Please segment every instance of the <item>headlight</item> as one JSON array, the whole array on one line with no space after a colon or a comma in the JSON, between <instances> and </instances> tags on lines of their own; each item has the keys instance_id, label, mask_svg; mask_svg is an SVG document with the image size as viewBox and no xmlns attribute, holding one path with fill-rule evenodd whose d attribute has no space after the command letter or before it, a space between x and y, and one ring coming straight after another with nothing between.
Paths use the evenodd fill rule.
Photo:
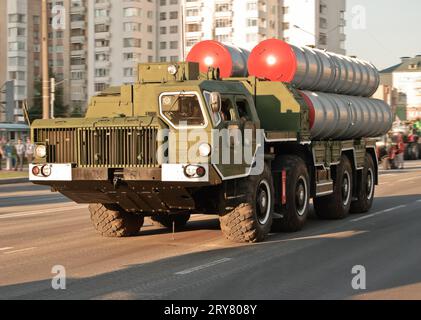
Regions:
<instances>
[{"instance_id":1,"label":"headlight","mask_svg":"<svg viewBox=\"0 0 421 320\"><path fill-rule=\"evenodd\" d=\"M168 68L168 73L171 75L176 75L178 71L178 69L176 65L170 65Z\"/></svg>"},{"instance_id":2,"label":"headlight","mask_svg":"<svg viewBox=\"0 0 421 320\"><path fill-rule=\"evenodd\" d=\"M206 170L204 167L195 165L189 165L184 168L184 173L186 177L191 178L203 178L206 174Z\"/></svg>"},{"instance_id":3,"label":"headlight","mask_svg":"<svg viewBox=\"0 0 421 320\"><path fill-rule=\"evenodd\" d=\"M38 145L35 150L35 156L38 158L45 158L47 154L47 150L45 145Z\"/></svg>"},{"instance_id":4,"label":"headlight","mask_svg":"<svg viewBox=\"0 0 421 320\"><path fill-rule=\"evenodd\" d=\"M211 155L211 153L212 149L210 145L206 143L204 143L199 146L199 153L201 157L207 157Z\"/></svg>"},{"instance_id":5,"label":"headlight","mask_svg":"<svg viewBox=\"0 0 421 320\"><path fill-rule=\"evenodd\" d=\"M44 165L41 169L41 174L45 177L49 177L51 174L51 166L49 165Z\"/></svg>"}]
</instances>

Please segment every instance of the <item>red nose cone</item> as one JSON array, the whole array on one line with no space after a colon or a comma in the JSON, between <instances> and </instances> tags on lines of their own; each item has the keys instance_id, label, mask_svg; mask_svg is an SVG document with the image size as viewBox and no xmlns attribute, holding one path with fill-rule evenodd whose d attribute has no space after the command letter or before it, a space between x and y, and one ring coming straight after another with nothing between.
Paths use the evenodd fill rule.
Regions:
<instances>
[{"instance_id":1,"label":"red nose cone","mask_svg":"<svg viewBox=\"0 0 421 320\"><path fill-rule=\"evenodd\" d=\"M287 43L281 40L275 39L270 39L262 42L253 49L249 58L248 64L249 74L261 78L273 81L290 82L294 79L297 68L297 62L295 54L292 47Z\"/></svg>"},{"instance_id":2,"label":"red nose cone","mask_svg":"<svg viewBox=\"0 0 421 320\"><path fill-rule=\"evenodd\" d=\"M222 44L216 41L208 40L197 43L191 50L187 57L187 62L198 62L200 65L200 72L207 72L209 67L220 68L220 73L222 78L227 78L232 76L233 70L233 66L232 57L229 50Z\"/></svg>"}]
</instances>

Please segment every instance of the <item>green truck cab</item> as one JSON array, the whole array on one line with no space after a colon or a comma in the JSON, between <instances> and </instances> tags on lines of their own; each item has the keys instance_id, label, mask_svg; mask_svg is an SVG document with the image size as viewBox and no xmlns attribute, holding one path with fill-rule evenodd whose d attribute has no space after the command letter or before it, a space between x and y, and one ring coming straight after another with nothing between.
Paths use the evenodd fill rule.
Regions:
<instances>
[{"instance_id":1,"label":"green truck cab","mask_svg":"<svg viewBox=\"0 0 421 320\"><path fill-rule=\"evenodd\" d=\"M210 69L207 74L200 73L197 63L150 63L139 65L137 84L110 88L91 99L85 119L71 119L37 120L31 126L32 139L36 145L36 159L30 166L30 180L37 184L49 186L77 203L88 204L94 226L102 235L112 237L132 236L137 234L143 225L145 217L150 217L154 223L171 229L184 227L192 214L214 214L219 216L222 231L229 240L240 242L256 242L264 240L271 230L291 232L301 230L305 226L312 198L318 217L329 219L345 218L350 212L367 212L373 204L375 186L378 182L378 171L375 150L375 140L365 138L345 141L316 141L311 139L310 129L311 115L305 102L297 90L285 83L266 81L252 77L244 78L220 79L217 69Z\"/></svg>"}]
</instances>

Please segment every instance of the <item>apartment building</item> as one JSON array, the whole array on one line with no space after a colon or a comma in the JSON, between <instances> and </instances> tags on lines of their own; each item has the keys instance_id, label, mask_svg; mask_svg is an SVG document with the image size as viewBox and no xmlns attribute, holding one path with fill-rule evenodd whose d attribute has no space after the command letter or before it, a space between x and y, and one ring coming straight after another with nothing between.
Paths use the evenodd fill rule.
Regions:
<instances>
[{"instance_id":1,"label":"apartment building","mask_svg":"<svg viewBox=\"0 0 421 320\"><path fill-rule=\"evenodd\" d=\"M69 106L71 111L75 108L82 107L86 104L87 96L87 69L86 65L87 55L87 17L86 13L88 0L49 0L48 4L49 8L50 20L48 40L49 46L49 64L51 75L55 77L56 89L62 88L62 96L57 96L56 99L61 99L64 106Z\"/></svg>"},{"instance_id":2,"label":"apartment building","mask_svg":"<svg viewBox=\"0 0 421 320\"><path fill-rule=\"evenodd\" d=\"M34 81L40 77L40 21L41 11L40 0L0 0L0 43L2 50L0 50L0 88L7 81L14 81L14 96L16 103L14 114L16 123L24 121L22 109L22 105L25 100L32 103L34 95Z\"/></svg>"},{"instance_id":3,"label":"apartment building","mask_svg":"<svg viewBox=\"0 0 421 320\"><path fill-rule=\"evenodd\" d=\"M254 0L184 0L185 30L185 46L186 52L190 51L191 47L198 42L204 40L213 39L225 43L232 43L243 48L250 50L256 46L261 41L268 38L281 37L282 33L280 15L280 11L279 0L266 0L262 1Z\"/></svg>"},{"instance_id":4,"label":"apartment building","mask_svg":"<svg viewBox=\"0 0 421 320\"><path fill-rule=\"evenodd\" d=\"M142 1L114 0L96 0L89 2L88 9L88 53L88 92L90 96L102 91L106 87L123 83L132 83L136 81L138 62L178 61L182 54L181 36L180 32L182 28L180 11L181 5L181 0L146 0Z\"/></svg>"},{"instance_id":5,"label":"apartment building","mask_svg":"<svg viewBox=\"0 0 421 320\"><path fill-rule=\"evenodd\" d=\"M282 21L283 37L286 41L299 46L312 46L341 54L345 54L345 20L346 0L281 0L282 10Z\"/></svg>"},{"instance_id":6,"label":"apartment building","mask_svg":"<svg viewBox=\"0 0 421 320\"><path fill-rule=\"evenodd\" d=\"M345 50L345 36L344 32L346 0L184 0L186 43L186 51L188 52L194 44L202 40L213 39L227 43L231 43L250 50L261 41L270 38L282 38L293 44L302 46L309 45L344 54Z\"/></svg>"}]
</instances>

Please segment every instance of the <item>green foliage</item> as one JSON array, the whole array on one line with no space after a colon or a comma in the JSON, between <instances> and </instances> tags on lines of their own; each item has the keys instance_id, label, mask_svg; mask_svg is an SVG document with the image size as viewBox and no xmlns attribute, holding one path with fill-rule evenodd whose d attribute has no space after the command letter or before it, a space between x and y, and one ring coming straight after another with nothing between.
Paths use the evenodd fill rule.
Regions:
<instances>
[{"instance_id":1,"label":"green foliage","mask_svg":"<svg viewBox=\"0 0 421 320\"><path fill-rule=\"evenodd\" d=\"M42 96L42 82L39 78L34 81L34 92L32 105L28 106L29 110L29 117L31 122L37 119L41 119L43 112L42 103L43 105ZM63 85L58 85L60 86L56 86L55 95L54 112L55 118L64 118L69 116L69 107L64 105L63 100L64 96L64 92ZM54 77L54 75L51 76Z\"/></svg>"}]
</instances>

